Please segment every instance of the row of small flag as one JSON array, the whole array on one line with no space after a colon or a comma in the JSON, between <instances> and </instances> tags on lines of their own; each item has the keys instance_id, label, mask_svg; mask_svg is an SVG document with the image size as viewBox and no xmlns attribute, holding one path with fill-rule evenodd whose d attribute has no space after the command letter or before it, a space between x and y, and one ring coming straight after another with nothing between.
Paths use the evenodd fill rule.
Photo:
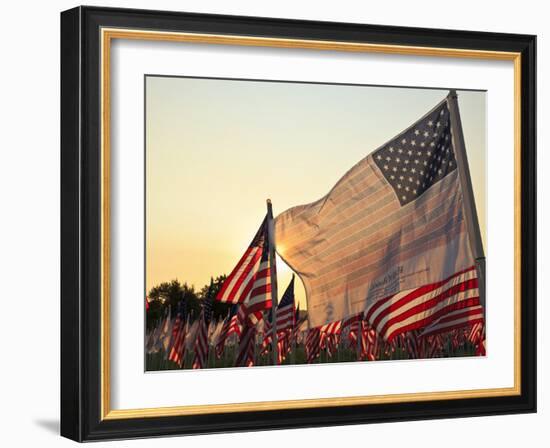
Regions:
<instances>
[{"instance_id":1,"label":"row of small flag","mask_svg":"<svg viewBox=\"0 0 550 448\"><path fill-rule=\"evenodd\" d=\"M355 352L355 359L372 361L391 358L397 350L407 358L416 359L442 357L450 350L454 351L468 344L474 347L476 355L485 355L484 323L477 322L472 325L426 336L419 331L401 333L389 342L381 337L365 318L364 313L314 328L309 328L306 320L294 305L293 278L277 309L277 363L282 364L296 350L303 349L307 363L316 363L324 352L327 360L332 359L341 349ZM252 367L257 364L260 357L268 355L272 352L272 313L267 311L255 326L247 325L246 314L240 305L234 305L223 319L205 322L204 309L199 318L192 322L189 317L184 318L184 306L180 306L173 318L170 310L146 336L146 350L148 354L160 353L165 360L174 362L179 368L207 368L210 360L225 357L228 365ZM186 366L186 353L191 353L191 364ZM234 348L230 353L225 350L229 347ZM235 359L227 359L232 353Z\"/></svg>"}]
</instances>

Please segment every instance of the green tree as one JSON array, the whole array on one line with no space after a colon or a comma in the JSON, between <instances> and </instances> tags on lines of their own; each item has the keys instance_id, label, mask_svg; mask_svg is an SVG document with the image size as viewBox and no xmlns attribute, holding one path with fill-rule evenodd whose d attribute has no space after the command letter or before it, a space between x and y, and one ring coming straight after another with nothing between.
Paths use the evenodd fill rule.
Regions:
<instances>
[{"instance_id":1,"label":"green tree","mask_svg":"<svg viewBox=\"0 0 550 448\"><path fill-rule=\"evenodd\" d=\"M185 303L186 312L195 318L198 316L200 307L198 296L193 286L186 283L181 284L177 278L169 282L164 282L150 289L149 294L149 310L147 314L147 328L149 329L155 325L163 317L170 307L174 314L178 308L178 303Z\"/></svg>"},{"instance_id":2,"label":"green tree","mask_svg":"<svg viewBox=\"0 0 550 448\"><path fill-rule=\"evenodd\" d=\"M185 311L192 321L199 317L203 301L210 298L213 300L213 319L224 318L230 310L231 305L222 303L215 300L216 296L221 289L227 277L226 275L220 275L216 277L212 277L210 282L202 287L199 291L195 290L194 286L187 283L180 283L180 280L174 279L169 282L164 282L151 288L148 295L149 299L149 308L146 321L148 330L154 327L166 314L171 307L173 317L174 316L180 303L185 304Z\"/></svg>"},{"instance_id":3,"label":"green tree","mask_svg":"<svg viewBox=\"0 0 550 448\"><path fill-rule=\"evenodd\" d=\"M232 305L219 302L215 300L216 296L221 289L227 277L226 275L221 275L214 278L211 277L210 283L202 287L198 294L198 298L202 301L211 298L213 301L213 313L212 318L217 319L225 317L228 313L231 306Z\"/></svg>"}]
</instances>

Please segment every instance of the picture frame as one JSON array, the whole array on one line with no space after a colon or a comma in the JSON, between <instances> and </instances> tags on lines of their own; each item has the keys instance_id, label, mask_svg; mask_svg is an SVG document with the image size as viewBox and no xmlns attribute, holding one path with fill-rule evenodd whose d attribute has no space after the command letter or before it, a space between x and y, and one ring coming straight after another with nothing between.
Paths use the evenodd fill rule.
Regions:
<instances>
[{"instance_id":1,"label":"picture frame","mask_svg":"<svg viewBox=\"0 0 550 448\"><path fill-rule=\"evenodd\" d=\"M354 24L91 7L78 7L61 13L61 435L77 441L82 441L321 426L536 412L536 36L525 35ZM117 356L111 349L111 319L114 313L109 290L116 279L110 269L111 247L118 236L110 234L111 200L112 94L110 80L114 63L111 51L113 42L119 40L193 43L220 48L234 46L256 50L277 49L355 54L397 55L472 61L507 61L513 64L513 83L510 87L514 112L514 178L507 179L513 185L514 233L513 249L514 287L510 294L513 304L513 386L466 390L351 396L214 404L112 409L111 402L113 388L111 373L112 356Z\"/></svg>"}]
</instances>

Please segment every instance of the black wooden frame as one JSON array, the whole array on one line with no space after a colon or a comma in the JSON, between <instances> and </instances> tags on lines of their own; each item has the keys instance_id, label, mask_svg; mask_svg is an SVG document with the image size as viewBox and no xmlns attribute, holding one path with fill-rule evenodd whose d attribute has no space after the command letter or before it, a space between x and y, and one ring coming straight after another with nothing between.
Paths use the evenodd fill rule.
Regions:
<instances>
[{"instance_id":1,"label":"black wooden frame","mask_svg":"<svg viewBox=\"0 0 550 448\"><path fill-rule=\"evenodd\" d=\"M79 7L61 13L61 355L61 435L79 441L218 432L320 426L532 412L536 411L536 87L536 36L320 22L89 7ZM372 43L517 52L521 52L521 230L521 395L500 397L331 407L304 409L113 420L101 420L100 331L100 293L101 287L100 216L100 26L155 30Z\"/></svg>"}]
</instances>

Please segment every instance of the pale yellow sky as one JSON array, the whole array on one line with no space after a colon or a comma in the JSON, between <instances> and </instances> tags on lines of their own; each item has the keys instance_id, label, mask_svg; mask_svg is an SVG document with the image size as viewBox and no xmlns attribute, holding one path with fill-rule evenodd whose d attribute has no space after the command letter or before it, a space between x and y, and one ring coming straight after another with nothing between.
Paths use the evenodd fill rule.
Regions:
<instances>
[{"instance_id":1,"label":"pale yellow sky","mask_svg":"<svg viewBox=\"0 0 550 448\"><path fill-rule=\"evenodd\" d=\"M159 283L176 278L200 288L213 276L230 272L252 239L266 212L265 200L271 197L275 215L291 207L314 201L326 194L351 166L417 120L447 95L448 91L420 89L178 78L147 76L146 82L146 290ZM485 242L486 148L486 100L484 92L459 91L459 103L482 235ZM279 296L283 294L291 275L290 269L278 258ZM296 296L302 309L306 308L304 289L297 279Z\"/></svg>"}]
</instances>

